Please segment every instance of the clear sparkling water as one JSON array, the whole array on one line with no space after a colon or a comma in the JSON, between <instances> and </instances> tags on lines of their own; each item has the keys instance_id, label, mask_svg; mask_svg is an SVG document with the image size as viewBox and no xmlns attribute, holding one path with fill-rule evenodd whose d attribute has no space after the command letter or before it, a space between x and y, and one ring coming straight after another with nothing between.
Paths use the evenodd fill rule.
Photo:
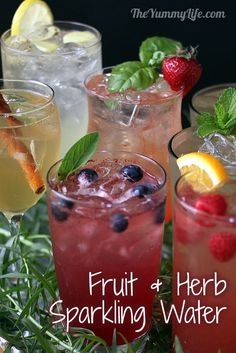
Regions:
<instances>
[{"instance_id":1,"label":"clear sparkling water","mask_svg":"<svg viewBox=\"0 0 236 353\"><path fill-rule=\"evenodd\" d=\"M88 114L86 94L84 87L84 81L86 77L95 72L101 70L101 42L93 45L93 39L88 47L74 43L63 43L63 36L70 31L63 31L54 26L44 26L34 31L26 38L22 36L8 37L5 41L6 45L2 45L2 57L3 73L4 77L11 79L17 78L22 79L36 80L47 83L54 89L56 102L60 111L62 139L61 150L62 157L72 145L82 136L86 133L88 125ZM46 53L39 50L34 43L35 40L44 40L57 45L57 49L53 52Z\"/></svg>"}]
</instances>

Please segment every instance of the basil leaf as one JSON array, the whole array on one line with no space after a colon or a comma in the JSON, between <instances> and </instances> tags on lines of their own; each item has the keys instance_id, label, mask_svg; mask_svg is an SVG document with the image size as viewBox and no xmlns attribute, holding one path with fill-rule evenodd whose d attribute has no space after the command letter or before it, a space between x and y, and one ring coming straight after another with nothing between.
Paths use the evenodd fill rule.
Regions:
<instances>
[{"instance_id":1,"label":"basil leaf","mask_svg":"<svg viewBox=\"0 0 236 353\"><path fill-rule=\"evenodd\" d=\"M134 88L138 90L145 89L154 83L158 77L158 74L154 68L148 67L142 63L138 61L131 61L120 64L114 67L110 76L108 80L108 90L111 92L125 92L129 88Z\"/></svg>"},{"instance_id":2,"label":"basil leaf","mask_svg":"<svg viewBox=\"0 0 236 353\"><path fill-rule=\"evenodd\" d=\"M179 42L165 37L161 37L155 36L149 38L142 42L141 47L140 45L139 57L142 63L153 66L160 67L165 56L173 55L176 54L177 50L182 48L182 44ZM160 52L162 52L164 56L162 60L160 60Z\"/></svg>"},{"instance_id":3,"label":"basil leaf","mask_svg":"<svg viewBox=\"0 0 236 353\"><path fill-rule=\"evenodd\" d=\"M58 171L58 176L60 180L65 180L68 176L74 172L80 167L84 165L92 156L95 152L99 141L99 136L98 132L93 132L84 136L72 146L66 154L62 161L62 162Z\"/></svg>"}]
</instances>

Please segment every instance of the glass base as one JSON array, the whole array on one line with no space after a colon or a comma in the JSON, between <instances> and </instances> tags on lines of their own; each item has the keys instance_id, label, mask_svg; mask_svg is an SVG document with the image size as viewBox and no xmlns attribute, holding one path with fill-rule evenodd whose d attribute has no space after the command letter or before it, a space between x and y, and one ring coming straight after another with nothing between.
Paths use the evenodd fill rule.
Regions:
<instances>
[{"instance_id":1,"label":"glass base","mask_svg":"<svg viewBox=\"0 0 236 353\"><path fill-rule=\"evenodd\" d=\"M128 344L118 345L116 346L116 350L112 350L113 353L113 351L116 353L129 353L129 349L130 347L130 352L135 353L144 353L145 346L148 339L148 334L146 334L137 339L132 342L126 343ZM97 348L96 347L95 353L107 353L111 351L109 350L107 350L107 348L101 346Z\"/></svg>"}]
</instances>

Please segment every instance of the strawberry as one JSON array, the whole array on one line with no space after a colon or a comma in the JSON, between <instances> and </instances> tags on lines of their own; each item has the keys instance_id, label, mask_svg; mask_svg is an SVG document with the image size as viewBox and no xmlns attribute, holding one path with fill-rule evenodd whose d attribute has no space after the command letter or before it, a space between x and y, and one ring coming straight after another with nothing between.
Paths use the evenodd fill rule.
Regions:
<instances>
[{"instance_id":1,"label":"strawberry","mask_svg":"<svg viewBox=\"0 0 236 353\"><path fill-rule=\"evenodd\" d=\"M200 77L202 72L202 68L197 59L191 56L189 57L180 56L176 55L177 56L172 56L165 58L162 65L162 69L163 75L165 79L169 84L174 91L178 91L183 88L183 96L185 96L197 82Z\"/></svg>"},{"instance_id":2,"label":"strawberry","mask_svg":"<svg viewBox=\"0 0 236 353\"><path fill-rule=\"evenodd\" d=\"M210 236L208 243L208 247L213 256L218 260L222 262L224 262L229 260L235 255L236 251L236 235L231 233L225 232L221 232L217 233L214 233L214 234Z\"/></svg>"},{"instance_id":3,"label":"strawberry","mask_svg":"<svg viewBox=\"0 0 236 353\"><path fill-rule=\"evenodd\" d=\"M208 194L202 196L198 198L195 204L195 208L201 211L214 215L224 215L226 211L227 207L227 204L225 199L222 195L218 194Z\"/></svg>"}]
</instances>

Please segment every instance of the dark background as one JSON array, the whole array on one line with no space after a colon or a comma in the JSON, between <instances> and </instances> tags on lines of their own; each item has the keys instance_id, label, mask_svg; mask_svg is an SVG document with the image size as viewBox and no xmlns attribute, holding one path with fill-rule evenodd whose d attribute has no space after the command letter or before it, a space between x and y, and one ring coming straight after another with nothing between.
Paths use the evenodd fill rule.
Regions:
<instances>
[{"instance_id":1,"label":"dark background","mask_svg":"<svg viewBox=\"0 0 236 353\"><path fill-rule=\"evenodd\" d=\"M138 58L138 49L141 41L148 37L155 35L164 36L179 40L185 45L199 46L198 51L198 58L203 67L203 73L200 81L185 101L188 101L193 93L200 88L213 84L225 82L236 82L236 61L235 57L236 51L236 45L235 34L236 22L235 13L232 2L228 0L214 1L209 0L203 1L194 1L186 0L182 1L158 0L118 0L114 1L102 0L47 0L47 1L53 12L55 20L72 20L89 24L97 28L102 33L103 53L103 66L110 66L128 60L134 60ZM147 10L153 8L159 11L178 11L190 9L198 9L202 11L224 11L226 18L214 19L197 19L193 21L189 19L182 21L178 19L132 18L131 8L139 8L142 10ZM0 28L1 33L10 27L12 17L21 0L9 0L1 3Z\"/></svg>"}]
</instances>

